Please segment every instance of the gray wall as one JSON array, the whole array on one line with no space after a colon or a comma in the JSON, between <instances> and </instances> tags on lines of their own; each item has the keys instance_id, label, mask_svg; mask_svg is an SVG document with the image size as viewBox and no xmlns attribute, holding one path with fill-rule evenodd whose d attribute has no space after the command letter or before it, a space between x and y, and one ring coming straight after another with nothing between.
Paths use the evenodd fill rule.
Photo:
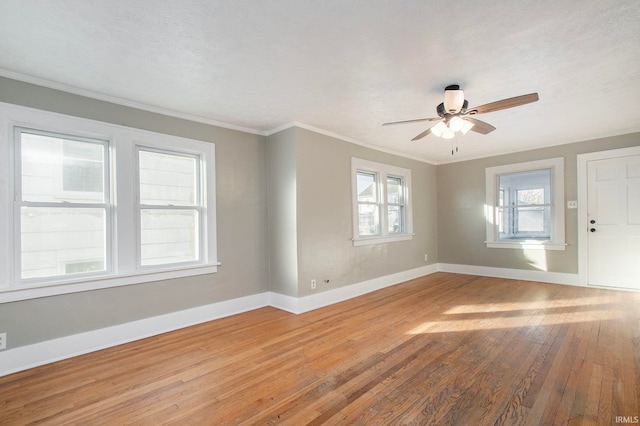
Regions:
<instances>
[{"instance_id":1,"label":"gray wall","mask_svg":"<svg viewBox=\"0 0 640 426\"><path fill-rule=\"evenodd\" d=\"M267 145L268 183L269 201L268 205L269 223L269 240L270 290L293 297L298 297L298 265L297 244L296 177L296 128L291 128L268 137Z\"/></svg>"},{"instance_id":2,"label":"gray wall","mask_svg":"<svg viewBox=\"0 0 640 426\"><path fill-rule=\"evenodd\" d=\"M268 291L268 236L266 166L266 149L264 137L174 118L73 95L0 77L0 101L184 137L214 142L216 146L218 260L222 263L215 274L134 285L0 304L0 329L8 333L9 348L15 347L216 302Z\"/></svg>"},{"instance_id":3,"label":"gray wall","mask_svg":"<svg viewBox=\"0 0 640 426\"><path fill-rule=\"evenodd\" d=\"M297 235L298 251L298 295L303 296L337 287L348 285L437 262L436 166L384 153L303 129L296 128ZM351 156L411 169L412 176L414 239L406 241L354 247L352 241ZM310 290L310 279L317 279L318 289ZM429 254L429 263L424 261L424 254Z\"/></svg>"},{"instance_id":4,"label":"gray wall","mask_svg":"<svg viewBox=\"0 0 640 426\"><path fill-rule=\"evenodd\" d=\"M295 297L311 294L310 279L318 279L318 292L438 262L535 270L543 261L548 271L577 273L577 210L566 210L567 251L523 255L522 251L485 248L484 199L484 167L561 156L565 157L565 192L567 200L577 199L576 154L639 145L640 133L447 165L435 166L377 151L300 128L291 128L267 138L108 103L0 77L0 101L184 137L214 142L216 147L218 259L222 264L216 274L155 282L0 304L0 330L8 332L10 348L271 290ZM414 231L416 236L410 241L354 247L352 243L350 169L351 156L412 169ZM423 261L426 253L430 262Z\"/></svg>"},{"instance_id":5,"label":"gray wall","mask_svg":"<svg viewBox=\"0 0 640 426\"><path fill-rule=\"evenodd\" d=\"M577 200L577 154L640 145L640 134L636 133L504 155L438 166L437 172L438 188L437 200L439 237L438 242L439 262L445 263L533 270L541 270L574 274L578 272L577 235L577 209L566 209L566 201ZM485 168L495 166L550 158L565 157L565 233L567 246L565 251L521 250L494 248L485 248L486 224L484 215L485 193Z\"/></svg>"}]
</instances>

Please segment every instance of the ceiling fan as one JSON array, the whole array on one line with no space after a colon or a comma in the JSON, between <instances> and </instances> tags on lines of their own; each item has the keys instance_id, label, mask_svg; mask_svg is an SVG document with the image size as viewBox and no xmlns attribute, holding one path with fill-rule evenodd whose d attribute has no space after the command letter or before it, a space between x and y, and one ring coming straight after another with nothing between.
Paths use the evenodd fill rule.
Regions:
<instances>
[{"instance_id":1,"label":"ceiling fan","mask_svg":"<svg viewBox=\"0 0 640 426\"><path fill-rule=\"evenodd\" d=\"M483 134L488 134L497 128L483 121L470 117L477 115L515 107L534 102L539 100L538 93L533 93L500 100L468 109L468 101L464 99L464 94L459 85L450 85L445 88L444 95L444 101L438 105L436 109L438 117L416 119L383 123L383 126L388 125L402 124L426 121L439 121L437 124L414 137L412 141L420 139L430 134L447 139L452 139L458 130L464 134L471 130Z\"/></svg>"}]
</instances>

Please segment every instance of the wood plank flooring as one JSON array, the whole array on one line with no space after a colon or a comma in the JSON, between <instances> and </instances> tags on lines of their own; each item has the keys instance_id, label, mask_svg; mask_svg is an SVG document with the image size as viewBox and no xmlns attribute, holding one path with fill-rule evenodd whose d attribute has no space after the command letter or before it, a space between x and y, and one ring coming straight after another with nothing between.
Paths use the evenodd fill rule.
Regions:
<instances>
[{"instance_id":1,"label":"wood plank flooring","mask_svg":"<svg viewBox=\"0 0 640 426\"><path fill-rule=\"evenodd\" d=\"M510 425L613 425L640 415L640 293L593 289L442 273L438 273L297 316L272 308L265 308L70 359L0 378L0 425L47 424L113 425L118 424L157 425L282 424L295 425L346 424L381 425L393 424Z\"/></svg>"}]
</instances>

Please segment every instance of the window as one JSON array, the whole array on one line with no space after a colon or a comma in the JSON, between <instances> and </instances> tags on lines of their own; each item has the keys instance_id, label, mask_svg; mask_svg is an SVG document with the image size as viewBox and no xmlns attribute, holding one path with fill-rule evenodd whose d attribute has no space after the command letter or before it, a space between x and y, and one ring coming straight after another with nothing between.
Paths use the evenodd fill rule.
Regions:
<instances>
[{"instance_id":1,"label":"window","mask_svg":"<svg viewBox=\"0 0 640 426\"><path fill-rule=\"evenodd\" d=\"M487 246L496 248L538 248L564 250L564 221L563 158L545 160L486 168L486 192Z\"/></svg>"},{"instance_id":2,"label":"window","mask_svg":"<svg viewBox=\"0 0 640 426\"><path fill-rule=\"evenodd\" d=\"M109 267L108 249L110 245L111 208L107 176L108 164L108 141L42 131L15 126L16 178L14 229L20 229L20 238L16 240L17 263L16 270L21 281L25 281L60 277L65 275L108 271ZM82 264L86 259L98 259L92 268L84 269L80 267L66 269L68 263Z\"/></svg>"},{"instance_id":3,"label":"window","mask_svg":"<svg viewBox=\"0 0 640 426\"><path fill-rule=\"evenodd\" d=\"M0 103L0 124L8 131L0 133L0 241L0 302L217 272L215 195L215 146L211 143L182 138Z\"/></svg>"},{"instance_id":4,"label":"window","mask_svg":"<svg viewBox=\"0 0 640 426\"><path fill-rule=\"evenodd\" d=\"M355 246L370 244L407 240L412 238L412 215L410 202L411 182L411 170L355 158L352 158L353 225L353 240Z\"/></svg>"},{"instance_id":5,"label":"window","mask_svg":"<svg viewBox=\"0 0 640 426\"><path fill-rule=\"evenodd\" d=\"M175 152L153 150L145 147L138 147L138 195L139 203L137 207L139 223L139 266L178 264L198 261L201 253L199 231L203 208L199 189L200 183L199 157L192 155Z\"/></svg>"}]
</instances>

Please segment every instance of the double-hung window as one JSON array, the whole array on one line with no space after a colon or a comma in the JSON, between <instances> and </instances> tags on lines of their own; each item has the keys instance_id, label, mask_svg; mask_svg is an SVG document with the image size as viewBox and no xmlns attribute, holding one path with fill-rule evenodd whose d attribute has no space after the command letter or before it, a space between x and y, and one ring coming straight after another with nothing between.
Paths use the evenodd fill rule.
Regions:
<instances>
[{"instance_id":1,"label":"double-hung window","mask_svg":"<svg viewBox=\"0 0 640 426\"><path fill-rule=\"evenodd\" d=\"M54 281L69 275L103 273L110 270L111 202L108 172L109 168L108 140L90 138L44 131L16 126L14 130L16 161L14 209L15 243L15 267L19 280L26 283L45 280Z\"/></svg>"},{"instance_id":2,"label":"double-hung window","mask_svg":"<svg viewBox=\"0 0 640 426\"><path fill-rule=\"evenodd\" d=\"M525 248L564 249L564 223L563 158L544 160L486 168L487 246L497 248Z\"/></svg>"},{"instance_id":3,"label":"double-hung window","mask_svg":"<svg viewBox=\"0 0 640 426\"><path fill-rule=\"evenodd\" d=\"M355 246L370 244L407 240L413 237L411 203L411 170L356 158L352 158L353 233L353 240Z\"/></svg>"},{"instance_id":4,"label":"double-hung window","mask_svg":"<svg viewBox=\"0 0 640 426\"><path fill-rule=\"evenodd\" d=\"M200 190L200 156L177 152L159 150L146 147L137 147L138 165L138 193L137 218L139 219L138 252L139 265L143 267L154 265L165 265L198 262L202 253L200 233L203 208Z\"/></svg>"},{"instance_id":5,"label":"double-hung window","mask_svg":"<svg viewBox=\"0 0 640 426\"><path fill-rule=\"evenodd\" d=\"M215 145L210 143L0 103L0 269L0 303L10 301L217 272L215 185Z\"/></svg>"}]
</instances>

